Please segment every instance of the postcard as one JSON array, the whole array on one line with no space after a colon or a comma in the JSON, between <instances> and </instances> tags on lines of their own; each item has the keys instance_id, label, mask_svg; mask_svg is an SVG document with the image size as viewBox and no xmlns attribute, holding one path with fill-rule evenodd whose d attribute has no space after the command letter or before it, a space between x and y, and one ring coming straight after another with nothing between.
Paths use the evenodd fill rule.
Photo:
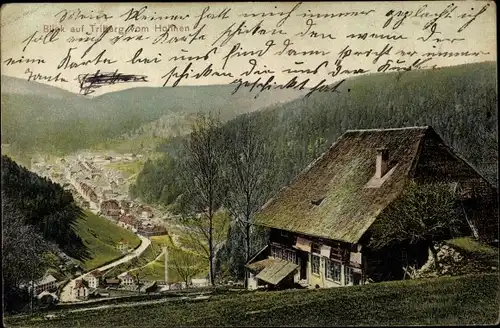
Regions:
<instances>
[{"instance_id":1,"label":"postcard","mask_svg":"<svg viewBox=\"0 0 500 328\"><path fill-rule=\"evenodd\" d=\"M9 3L1 7L1 96L3 321L9 327L340 326L475 325L499 322L498 115L496 4L492 1L317 2L39 3Z\"/></svg>"}]
</instances>

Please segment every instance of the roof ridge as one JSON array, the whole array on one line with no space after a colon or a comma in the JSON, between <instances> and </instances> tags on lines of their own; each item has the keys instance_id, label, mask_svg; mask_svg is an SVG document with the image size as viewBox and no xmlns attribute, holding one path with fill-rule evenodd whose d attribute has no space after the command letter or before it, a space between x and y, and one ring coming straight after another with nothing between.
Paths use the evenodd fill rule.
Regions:
<instances>
[{"instance_id":1,"label":"roof ridge","mask_svg":"<svg viewBox=\"0 0 500 328\"><path fill-rule=\"evenodd\" d=\"M361 129L349 129L344 132L345 135L345 133L356 132L369 132L388 131L407 130L427 129L432 128L430 125L425 125L423 126L412 126L408 127L390 128L381 128Z\"/></svg>"},{"instance_id":2,"label":"roof ridge","mask_svg":"<svg viewBox=\"0 0 500 328\"><path fill-rule=\"evenodd\" d=\"M438 137L439 141L450 154L458 160L462 162L467 166L473 170L480 178L484 180L489 187L494 188L496 187L481 173L476 168L476 166L471 163L466 159L457 151L449 144L445 142L443 138L434 130L433 131L437 137Z\"/></svg>"}]
</instances>

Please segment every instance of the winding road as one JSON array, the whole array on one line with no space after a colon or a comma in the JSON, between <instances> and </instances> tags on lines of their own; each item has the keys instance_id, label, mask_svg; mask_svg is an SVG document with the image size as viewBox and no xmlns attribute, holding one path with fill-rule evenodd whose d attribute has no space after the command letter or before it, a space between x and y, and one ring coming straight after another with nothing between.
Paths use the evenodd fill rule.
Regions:
<instances>
[{"instance_id":1,"label":"winding road","mask_svg":"<svg viewBox=\"0 0 500 328\"><path fill-rule=\"evenodd\" d=\"M127 262L136 257L142 254L151 243L150 239L140 235L136 235L141 239L141 244L132 252L117 260L105 265L95 269L91 270L92 271L97 269L101 271L105 271L123 263ZM71 292L76 280L85 278L89 272L88 272L72 280L65 285L60 295L60 302L75 302L79 301Z\"/></svg>"}]
</instances>

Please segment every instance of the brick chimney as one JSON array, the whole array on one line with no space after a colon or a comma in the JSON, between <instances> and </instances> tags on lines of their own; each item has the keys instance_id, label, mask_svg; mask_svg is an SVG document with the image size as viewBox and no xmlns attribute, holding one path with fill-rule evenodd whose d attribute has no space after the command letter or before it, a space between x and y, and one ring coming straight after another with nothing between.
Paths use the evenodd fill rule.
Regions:
<instances>
[{"instance_id":1,"label":"brick chimney","mask_svg":"<svg viewBox=\"0 0 500 328\"><path fill-rule=\"evenodd\" d=\"M388 170L388 149L384 147L380 147L382 148L377 148L376 164L376 168L375 177L378 179L382 178L387 172Z\"/></svg>"}]
</instances>

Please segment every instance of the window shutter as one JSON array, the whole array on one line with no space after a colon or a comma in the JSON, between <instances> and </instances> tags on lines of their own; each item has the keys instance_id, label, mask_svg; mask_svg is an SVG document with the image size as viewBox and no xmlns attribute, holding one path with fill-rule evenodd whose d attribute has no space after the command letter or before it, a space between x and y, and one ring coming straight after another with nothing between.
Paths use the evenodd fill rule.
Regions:
<instances>
[{"instance_id":1,"label":"window shutter","mask_svg":"<svg viewBox=\"0 0 500 328\"><path fill-rule=\"evenodd\" d=\"M311 251L311 246L312 242L311 241L304 238L298 237L297 236L296 247L296 248L307 252L310 253Z\"/></svg>"},{"instance_id":2,"label":"window shutter","mask_svg":"<svg viewBox=\"0 0 500 328\"><path fill-rule=\"evenodd\" d=\"M331 253L331 248L330 246L322 245L321 248L320 252L321 256L325 257L329 259L330 259Z\"/></svg>"}]
</instances>

